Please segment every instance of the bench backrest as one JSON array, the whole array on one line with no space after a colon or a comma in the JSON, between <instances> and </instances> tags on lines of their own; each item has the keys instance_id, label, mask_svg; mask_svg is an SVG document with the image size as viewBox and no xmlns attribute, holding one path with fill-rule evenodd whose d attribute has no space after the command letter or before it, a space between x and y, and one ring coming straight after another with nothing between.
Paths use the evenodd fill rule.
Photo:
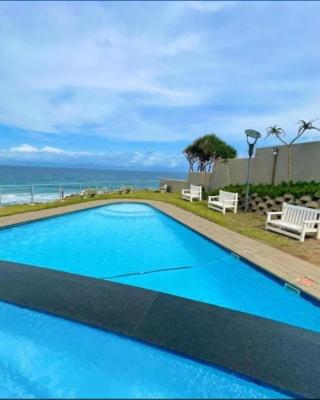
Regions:
<instances>
[{"instance_id":1,"label":"bench backrest","mask_svg":"<svg viewBox=\"0 0 320 400\"><path fill-rule=\"evenodd\" d=\"M295 224L301 226L305 220L319 220L320 216L320 210L305 207L297 206L285 203L283 203L283 206L281 220L290 223ZM307 225L307 228L314 228L317 223L312 223Z\"/></svg>"},{"instance_id":2,"label":"bench backrest","mask_svg":"<svg viewBox=\"0 0 320 400\"><path fill-rule=\"evenodd\" d=\"M201 195L202 191L202 187L201 186L191 185L190 186L190 191L192 195Z\"/></svg>"},{"instance_id":3,"label":"bench backrest","mask_svg":"<svg viewBox=\"0 0 320 400\"><path fill-rule=\"evenodd\" d=\"M237 201L238 199L238 193L227 192L225 191L219 190L219 201L229 200L230 201Z\"/></svg>"}]
</instances>

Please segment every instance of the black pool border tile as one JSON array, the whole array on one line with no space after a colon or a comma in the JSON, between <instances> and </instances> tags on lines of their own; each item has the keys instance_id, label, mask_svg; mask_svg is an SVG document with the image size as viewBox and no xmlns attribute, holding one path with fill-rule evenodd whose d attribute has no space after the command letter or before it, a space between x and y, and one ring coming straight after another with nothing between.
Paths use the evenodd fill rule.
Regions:
<instances>
[{"instance_id":1,"label":"black pool border tile","mask_svg":"<svg viewBox=\"0 0 320 400\"><path fill-rule=\"evenodd\" d=\"M308 398L320 398L320 334L315 332L225 308L141 288L54 270L9 262L0 261L0 300L13 304L54 315L126 336L151 344L211 365L217 366L284 392Z\"/></svg>"}]
</instances>

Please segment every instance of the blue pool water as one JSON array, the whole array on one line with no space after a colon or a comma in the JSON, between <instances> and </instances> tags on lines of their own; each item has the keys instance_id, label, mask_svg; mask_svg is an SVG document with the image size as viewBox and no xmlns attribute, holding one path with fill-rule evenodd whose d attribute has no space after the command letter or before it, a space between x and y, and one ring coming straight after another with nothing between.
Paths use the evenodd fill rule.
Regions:
<instances>
[{"instance_id":1,"label":"blue pool water","mask_svg":"<svg viewBox=\"0 0 320 400\"><path fill-rule=\"evenodd\" d=\"M118 398L284 398L282 394L231 374L135 341L83 325L10 305L0 302L0 398L84 398L105 397Z\"/></svg>"},{"instance_id":2,"label":"blue pool water","mask_svg":"<svg viewBox=\"0 0 320 400\"><path fill-rule=\"evenodd\" d=\"M242 311L320 332L320 307L293 293L244 262L234 257L227 251L218 246L155 209L143 204L119 203L86 211L2 230L0 232L0 259L19 262L116 281L141 287L148 288ZM165 268L173 270L144 274L139 273ZM134 273L127 276L118 278L114 276ZM179 266L192 268L175 270Z\"/></svg>"}]
</instances>

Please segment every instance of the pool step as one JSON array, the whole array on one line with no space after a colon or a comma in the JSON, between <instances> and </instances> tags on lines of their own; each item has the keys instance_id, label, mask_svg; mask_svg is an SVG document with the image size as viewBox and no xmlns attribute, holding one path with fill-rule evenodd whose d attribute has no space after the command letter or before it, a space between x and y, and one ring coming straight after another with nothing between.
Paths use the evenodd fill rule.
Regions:
<instances>
[{"instance_id":1,"label":"pool step","mask_svg":"<svg viewBox=\"0 0 320 400\"><path fill-rule=\"evenodd\" d=\"M299 289L292 285L286 282L285 281L284 287L289 290L295 293L300 296L300 292L301 293Z\"/></svg>"},{"instance_id":2,"label":"pool step","mask_svg":"<svg viewBox=\"0 0 320 400\"><path fill-rule=\"evenodd\" d=\"M240 260L240 255L236 254L238 253L231 252L231 255L235 258L239 260Z\"/></svg>"}]
</instances>

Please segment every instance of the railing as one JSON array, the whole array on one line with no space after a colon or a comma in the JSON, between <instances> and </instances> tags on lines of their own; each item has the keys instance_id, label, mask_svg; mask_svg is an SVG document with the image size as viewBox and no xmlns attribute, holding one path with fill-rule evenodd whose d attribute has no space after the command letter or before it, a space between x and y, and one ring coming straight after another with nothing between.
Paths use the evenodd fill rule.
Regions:
<instances>
[{"instance_id":1,"label":"railing","mask_svg":"<svg viewBox=\"0 0 320 400\"><path fill-rule=\"evenodd\" d=\"M63 183L41 184L19 185L4 185L0 186L0 206L19 204L28 204L41 203L65 199L69 196L80 194L82 192L87 189L96 189L98 194L117 192L120 189L129 187L136 191L148 189L151 190L155 190L159 189L159 180L119 180L117 181L93 182Z\"/></svg>"}]
</instances>

